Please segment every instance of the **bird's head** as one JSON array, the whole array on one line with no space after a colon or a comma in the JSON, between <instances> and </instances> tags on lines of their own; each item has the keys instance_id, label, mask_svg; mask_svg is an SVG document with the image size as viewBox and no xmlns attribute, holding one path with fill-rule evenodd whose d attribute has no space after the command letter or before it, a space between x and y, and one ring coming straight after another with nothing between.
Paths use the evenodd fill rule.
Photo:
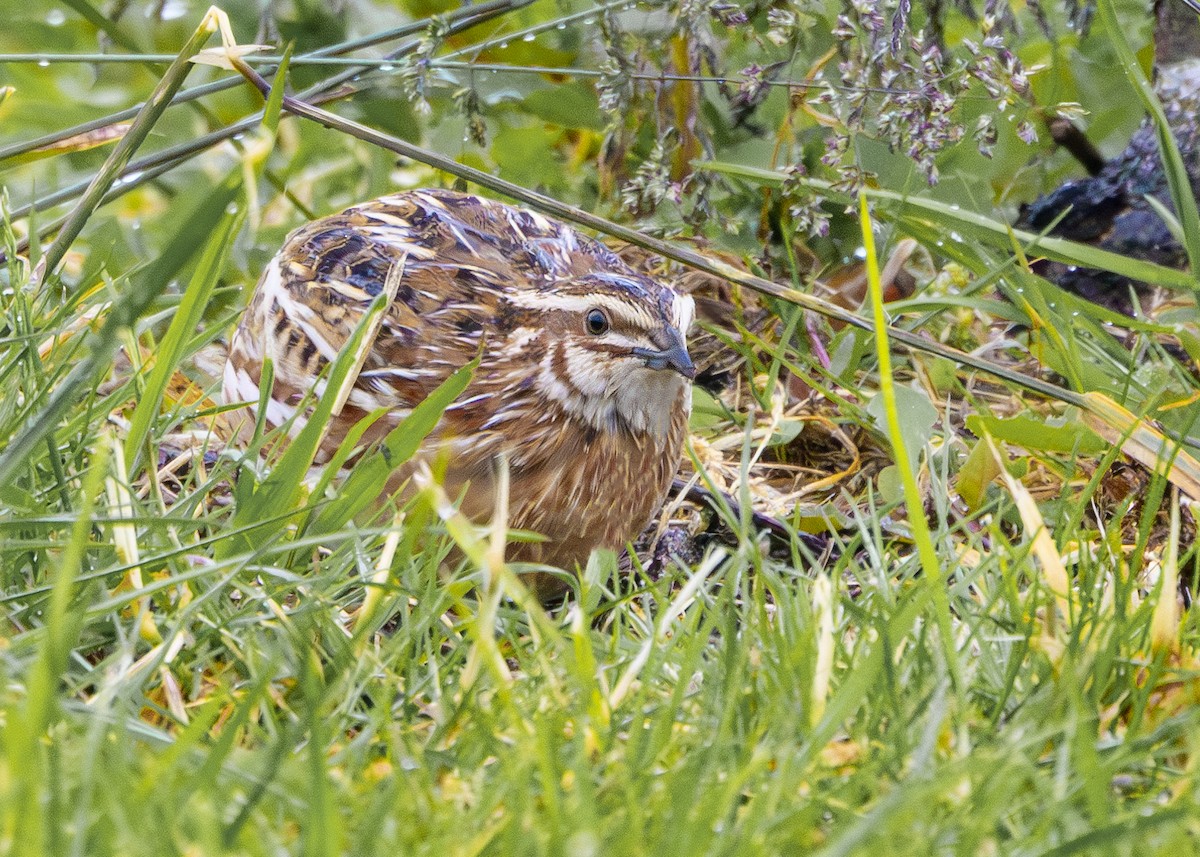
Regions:
<instances>
[{"instance_id":1,"label":"bird's head","mask_svg":"<svg viewBox=\"0 0 1200 857\"><path fill-rule=\"evenodd\" d=\"M568 413L596 429L664 435L680 406L690 407L690 381L697 373L687 351L686 336L695 312L692 298L644 276L607 273L589 274L526 293L518 300L528 309L534 309L540 317L542 354L536 383L542 395L562 406Z\"/></svg>"}]
</instances>

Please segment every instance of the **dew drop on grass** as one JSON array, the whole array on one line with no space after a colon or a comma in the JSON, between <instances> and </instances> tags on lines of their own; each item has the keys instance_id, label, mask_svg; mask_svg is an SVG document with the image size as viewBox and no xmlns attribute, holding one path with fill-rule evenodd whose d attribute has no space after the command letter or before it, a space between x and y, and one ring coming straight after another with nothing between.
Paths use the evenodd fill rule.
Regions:
<instances>
[{"instance_id":1,"label":"dew drop on grass","mask_svg":"<svg viewBox=\"0 0 1200 857\"><path fill-rule=\"evenodd\" d=\"M386 73L395 71L395 66L389 63L389 64L380 65L378 71Z\"/></svg>"},{"instance_id":2,"label":"dew drop on grass","mask_svg":"<svg viewBox=\"0 0 1200 857\"><path fill-rule=\"evenodd\" d=\"M566 23L562 22L561 22L556 25L556 29L559 30L565 30L567 27Z\"/></svg>"},{"instance_id":3,"label":"dew drop on grass","mask_svg":"<svg viewBox=\"0 0 1200 857\"><path fill-rule=\"evenodd\" d=\"M187 0L169 0L161 6L159 14L161 20L165 21L174 20L184 17L189 12Z\"/></svg>"},{"instance_id":4,"label":"dew drop on grass","mask_svg":"<svg viewBox=\"0 0 1200 857\"><path fill-rule=\"evenodd\" d=\"M525 42L530 42L534 41L535 37L535 33L527 33L521 38Z\"/></svg>"},{"instance_id":5,"label":"dew drop on grass","mask_svg":"<svg viewBox=\"0 0 1200 857\"><path fill-rule=\"evenodd\" d=\"M55 27L60 26L66 22L66 14L61 9L51 9L46 16L46 23Z\"/></svg>"},{"instance_id":6,"label":"dew drop on grass","mask_svg":"<svg viewBox=\"0 0 1200 857\"><path fill-rule=\"evenodd\" d=\"M37 65L42 68L47 68L50 64L48 60L43 59L38 62Z\"/></svg>"}]
</instances>

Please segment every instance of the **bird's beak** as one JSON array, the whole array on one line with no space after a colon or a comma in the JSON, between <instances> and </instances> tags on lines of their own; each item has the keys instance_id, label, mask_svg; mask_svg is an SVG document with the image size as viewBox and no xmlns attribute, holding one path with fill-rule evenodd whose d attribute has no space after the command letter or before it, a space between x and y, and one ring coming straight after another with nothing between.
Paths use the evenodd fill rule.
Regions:
<instances>
[{"instance_id":1,"label":"bird's beak","mask_svg":"<svg viewBox=\"0 0 1200 857\"><path fill-rule=\"evenodd\" d=\"M659 350L644 348L633 348L632 355L643 359L647 367L655 370L672 369L688 379L695 379L696 369L690 358L682 335L674 329L668 329L666 332L669 343L666 348Z\"/></svg>"}]
</instances>

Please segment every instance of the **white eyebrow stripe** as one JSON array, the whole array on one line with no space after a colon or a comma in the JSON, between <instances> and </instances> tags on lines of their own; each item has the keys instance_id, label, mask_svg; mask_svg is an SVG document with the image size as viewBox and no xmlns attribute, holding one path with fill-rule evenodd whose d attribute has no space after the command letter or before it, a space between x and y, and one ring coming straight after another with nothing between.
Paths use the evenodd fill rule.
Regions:
<instances>
[{"instance_id":1,"label":"white eyebrow stripe","mask_svg":"<svg viewBox=\"0 0 1200 857\"><path fill-rule=\"evenodd\" d=\"M582 313L593 308L600 308L619 318L631 326L646 329L657 328L660 324L658 319L639 307L634 306L625 301L615 300L612 296L603 294L585 295L567 295L551 292L530 292L522 291L510 294L510 299L513 304L521 307L542 310L557 310Z\"/></svg>"}]
</instances>

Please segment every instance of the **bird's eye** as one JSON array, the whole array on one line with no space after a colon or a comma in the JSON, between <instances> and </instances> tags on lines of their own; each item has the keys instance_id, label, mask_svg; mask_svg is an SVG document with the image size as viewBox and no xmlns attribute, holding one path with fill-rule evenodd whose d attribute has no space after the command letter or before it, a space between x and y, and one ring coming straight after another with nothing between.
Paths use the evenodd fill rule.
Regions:
<instances>
[{"instance_id":1,"label":"bird's eye","mask_svg":"<svg viewBox=\"0 0 1200 857\"><path fill-rule=\"evenodd\" d=\"M599 309L593 308L587 312L585 321L588 334L597 336L606 333L610 327L609 321L605 313Z\"/></svg>"}]
</instances>

